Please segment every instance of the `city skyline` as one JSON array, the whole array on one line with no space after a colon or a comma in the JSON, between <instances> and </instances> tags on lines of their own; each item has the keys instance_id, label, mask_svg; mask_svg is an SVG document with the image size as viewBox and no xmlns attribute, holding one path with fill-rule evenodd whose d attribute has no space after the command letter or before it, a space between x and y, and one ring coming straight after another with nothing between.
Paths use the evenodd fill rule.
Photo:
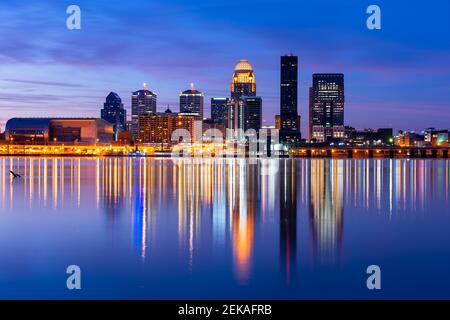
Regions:
<instances>
[{"instance_id":1,"label":"city skyline","mask_svg":"<svg viewBox=\"0 0 450 320\"><path fill-rule=\"evenodd\" d=\"M143 81L158 94L158 111L164 111L169 103L173 111L178 104L178 95L192 81L206 95L205 114L210 117L210 97L229 97L229 75L237 61L246 58L252 63L258 78L258 93L264 101L263 112L264 125L274 125L274 115L279 113L279 56L292 52L299 57L299 113L302 117L302 134L307 137L308 101L308 89L311 85L313 73L344 73L346 77L346 124L361 128L393 127L396 131L400 129L419 131L428 127L446 128L450 109L450 97L448 93L450 47L442 41L448 23L441 14L446 10L435 12L430 7L419 11L412 8L380 0L379 4L383 9L383 30L370 32L365 26L365 5L352 0L345 7L327 0L326 5L289 3L293 8L289 12L266 1L240 4L240 10L252 9L253 15L245 21L231 15L234 6L229 4L173 1L164 4L158 0L149 4L141 1L131 4L114 4L100 1L94 5L82 0L78 1L83 13L82 30L69 31L64 27L66 3L57 4L42 0L39 4L11 2L16 8L0 4L1 35L5 41L0 45L2 74L0 81L2 88L0 99L0 125L3 130L6 120L15 116L97 116L106 96L110 91L117 92L124 102L128 114L131 114L130 92L137 90ZM160 12L151 24L138 22L137 15L145 20L144 9ZM409 23L431 13L435 17L419 28ZM189 14L195 19L175 25L170 21ZM237 44L237 50L219 50L232 38ZM312 18L319 19L314 13L320 11L322 16L316 23ZM220 9L224 15L210 15ZM442 8L450 7L447 3L440 1ZM35 37L27 37L31 30ZM269 8L273 14L267 15Z\"/></svg>"}]
</instances>

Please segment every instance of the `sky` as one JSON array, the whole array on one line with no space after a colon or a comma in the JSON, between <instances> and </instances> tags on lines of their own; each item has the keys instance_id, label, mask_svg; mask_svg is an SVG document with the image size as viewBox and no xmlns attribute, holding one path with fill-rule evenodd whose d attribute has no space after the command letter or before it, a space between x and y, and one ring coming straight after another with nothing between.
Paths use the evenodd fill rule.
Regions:
<instances>
[{"instance_id":1,"label":"sky","mask_svg":"<svg viewBox=\"0 0 450 320\"><path fill-rule=\"evenodd\" d=\"M276 1L272 0L189 0L86 0L1 0L0 5L0 128L10 117L98 117L106 96L111 91L119 93L130 115L131 92L141 88L144 81L158 96L158 110L163 111L169 105L174 112L178 110L178 95L193 82L205 95L205 114L210 115L210 97L229 96L231 77L235 65L242 59L248 59L255 71L258 95L262 97L264 124L270 125L279 111L279 67L281 55L292 53L299 56L299 112L302 117L302 132L306 135L308 116L308 93L313 73L345 73L345 124L359 129L384 127L420 131L427 127L450 128L450 2L446 0L421 1L415 0L319 0L315 1L293 0ZM376 3L381 9L382 30L370 30L366 27L367 7ZM75 4L81 8L81 30L67 30L67 6Z\"/></svg>"}]
</instances>

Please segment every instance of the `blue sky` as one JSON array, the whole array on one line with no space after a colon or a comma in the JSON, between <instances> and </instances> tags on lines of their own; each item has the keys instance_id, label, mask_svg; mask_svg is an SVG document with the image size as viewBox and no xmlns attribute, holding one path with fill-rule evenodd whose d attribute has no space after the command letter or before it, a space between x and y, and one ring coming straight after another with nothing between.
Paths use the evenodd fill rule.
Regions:
<instances>
[{"instance_id":1,"label":"blue sky","mask_svg":"<svg viewBox=\"0 0 450 320\"><path fill-rule=\"evenodd\" d=\"M394 1L334 0L310 1L296 0L276 1L270 0L224 1L132 0L128 1L96 0L48 1L2 0L0 6L0 127L9 118L15 116L98 116L106 95L112 90L120 94L128 110L130 106L130 93L146 82L151 90L158 94L158 110L164 110L169 103L173 110L178 110L178 94L193 82L206 96L206 114L209 114L209 99L214 96L228 96L231 74L236 63L243 57L251 62L256 74L257 92L263 99L264 120L270 125L279 108L279 56L291 52L299 56L300 67L299 110L302 116L302 131L306 133L308 114L308 90L313 72L345 72L346 107L345 112L346 124L360 128L389 126L398 129L419 130L430 126L450 128L450 2L442 0L425 1ZM66 27L66 7L71 4L80 5L82 12L82 30L69 31ZM371 31L366 28L366 8L371 4L378 4L382 11L382 30Z\"/></svg>"}]
</instances>

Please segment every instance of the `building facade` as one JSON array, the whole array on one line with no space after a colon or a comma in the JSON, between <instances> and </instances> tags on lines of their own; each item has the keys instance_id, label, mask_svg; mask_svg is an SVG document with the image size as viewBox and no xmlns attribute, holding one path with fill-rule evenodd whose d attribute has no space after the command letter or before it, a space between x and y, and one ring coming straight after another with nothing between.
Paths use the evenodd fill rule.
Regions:
<instances>
[{"instance_id":1,"label":"building facade","mask_svg":"<svg viewBox=\"0 0 450 320\"><path fill-rule=\"evenodd\" d=\"M255 74L252 65L246 60L241 60L236 66L232 76L231 91L231 98L228 103L227 118L227 128L235 130L237 129L241 129L245 131L249 129L254 129L258 131L261 127L262 115L262 101L260 97L256 97L256 87ZM243 137L234 137L239 140Z\"/></svg>"},{"instance_id":2,"label":"building facade","mask_svg":"<svg viewBox=\"0 0 450 320\"><path fill-rule=\"evenodd\" d=\"M228 118L227 114L229 101L229 98L224 98L214 97L216 98L211 98L211 117L212 121L218 124L226 124L227 118Z\"/></svg>"},{"instance_id":3,"label":"building facade","mask_svg":"<svg viewBox=\"0 0 450 320\"><path fill-rule=\"evenodd\" d=\"M117 93L110 92L105 101L103 109L101 111L101 118L105 120L113 125L114 135L114 140L117 141L118 139L119 132L126 130L126 111L120 97Z\"/></svg>"},{"instance_id":4,"label":"building facade","mask_svg":"<svg viewBox=\"0 0 450 320\"><path fill-rule=\"evenodd\" d=\"M245 131L252 129L258 133L262 126L262 101L261 97L240 97L240 108L242 111L242 124L239 126Z\"/></svg>"},{"instance_id":5,"label":"building facade","mask_svg":"<svg viewBox=\"0 0 450 320\"><path fill-rule=\"evenodd\" d=\"M299 143L301 139L300 128L300 118L298 114L298 57L293 55L281 56L280 81L280 138L282 142L289 144L294 144Z\"/></svg>"},{"instance_id":6,"label":"building facade","mask_svg":"<svg viewBox=\"0 0 450 320\"><path fill-rule=\"evenodd\" d=\"M180 113L193 114L199 116L203 120L204 112L204 97L203 93L195 89L194 85L192 82L189 90L183 91L180 95L180 99L179 103Z\"/></svg>"},{"instance_id":7,"label":"building facade","mask_svg":"<svg viewBox=\"0 0 450 320\"><path fill-rule=\"evenodd\" d=\"M164 112L143 114L139 119L139 133L137 141L138 143L147 144L165 144L176 143L176 141L172 141L172 137L175 130L180 129L184 129L189 132L191 141L194 141L201 136L201 131L199 136L197 138L196 121L199 121L199 116L189 114L175 113L168 109Z\"/></svg>"},{"instance_id":8,"label":"building facade","mask_svg":"<svg viewBox=\"0 0 450 320\"><path fill-rule=\"evenodd\" d=\"M143 89L132 93L132 127L131 132L133 141L137 140L139 133L139 117L146 114L151 113L156 113L157 95L153 92L148 89L146 84L144 84Z\"/></svg>"},{"instance_id":9,"label":"building facade","mask_svg":"<svg viewBox=\"0 0 450 320\"><path fill-rule=\"evenodd\" d=\"M5 134L7 141L18 144L82 144L88 145L103 144L110 144L113 140L114 133L112 124L102 119L92 118L15 118L8 120L6 125Z\"/></svg>"},{"instance_id":10,"label":"building facade","mask_svg":"<svg viewBox=\"0 0 450 320\"><path fill-rule=\"evenodd\" d=\"M231 91L231 98L236 100L244 96L256 96L256 85L255 76L252 65L246 60L242 60L236 65L232 76Z\"/></svg>"},{"instance_id":11,"label":"building facade","mask_svg":"<svg viewBox=\"0 0 450 320\"><path fill-rule=\"evenodd\" d=\"M344 125L344 105L345 101L344 90L344 74L313 74L313 84L310 88L309 105L309 138L318 142L325 142L334 139L339 139L344 138L345 134Z\"/></svg>"}]
</instances>

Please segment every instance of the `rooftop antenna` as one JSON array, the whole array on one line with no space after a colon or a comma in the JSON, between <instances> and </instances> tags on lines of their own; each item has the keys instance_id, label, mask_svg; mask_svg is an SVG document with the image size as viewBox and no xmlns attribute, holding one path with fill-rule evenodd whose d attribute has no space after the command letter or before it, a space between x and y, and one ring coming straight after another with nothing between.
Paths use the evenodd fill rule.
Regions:
<instances>
[{"instance_id":1,"label":"rooftop antenna","mask_svg":"<svg viewBox=\"0 0 450 320\"><path fill-rule=\"evenodd\" d=\"M143 90L148 90L148 86L146 82L144 82L143 85Z\"/></svg>"},{"instance_id":2,"label":"rooftop antenna","mask_svg":"<svg viewBox=\"0 0 450 320\"><path fill-rule=\"evenodd\" d=\"M195 86L194 83L191 82L190 84L190 88L193 92L195 90Z\"/></svg>"}]
</instances>

